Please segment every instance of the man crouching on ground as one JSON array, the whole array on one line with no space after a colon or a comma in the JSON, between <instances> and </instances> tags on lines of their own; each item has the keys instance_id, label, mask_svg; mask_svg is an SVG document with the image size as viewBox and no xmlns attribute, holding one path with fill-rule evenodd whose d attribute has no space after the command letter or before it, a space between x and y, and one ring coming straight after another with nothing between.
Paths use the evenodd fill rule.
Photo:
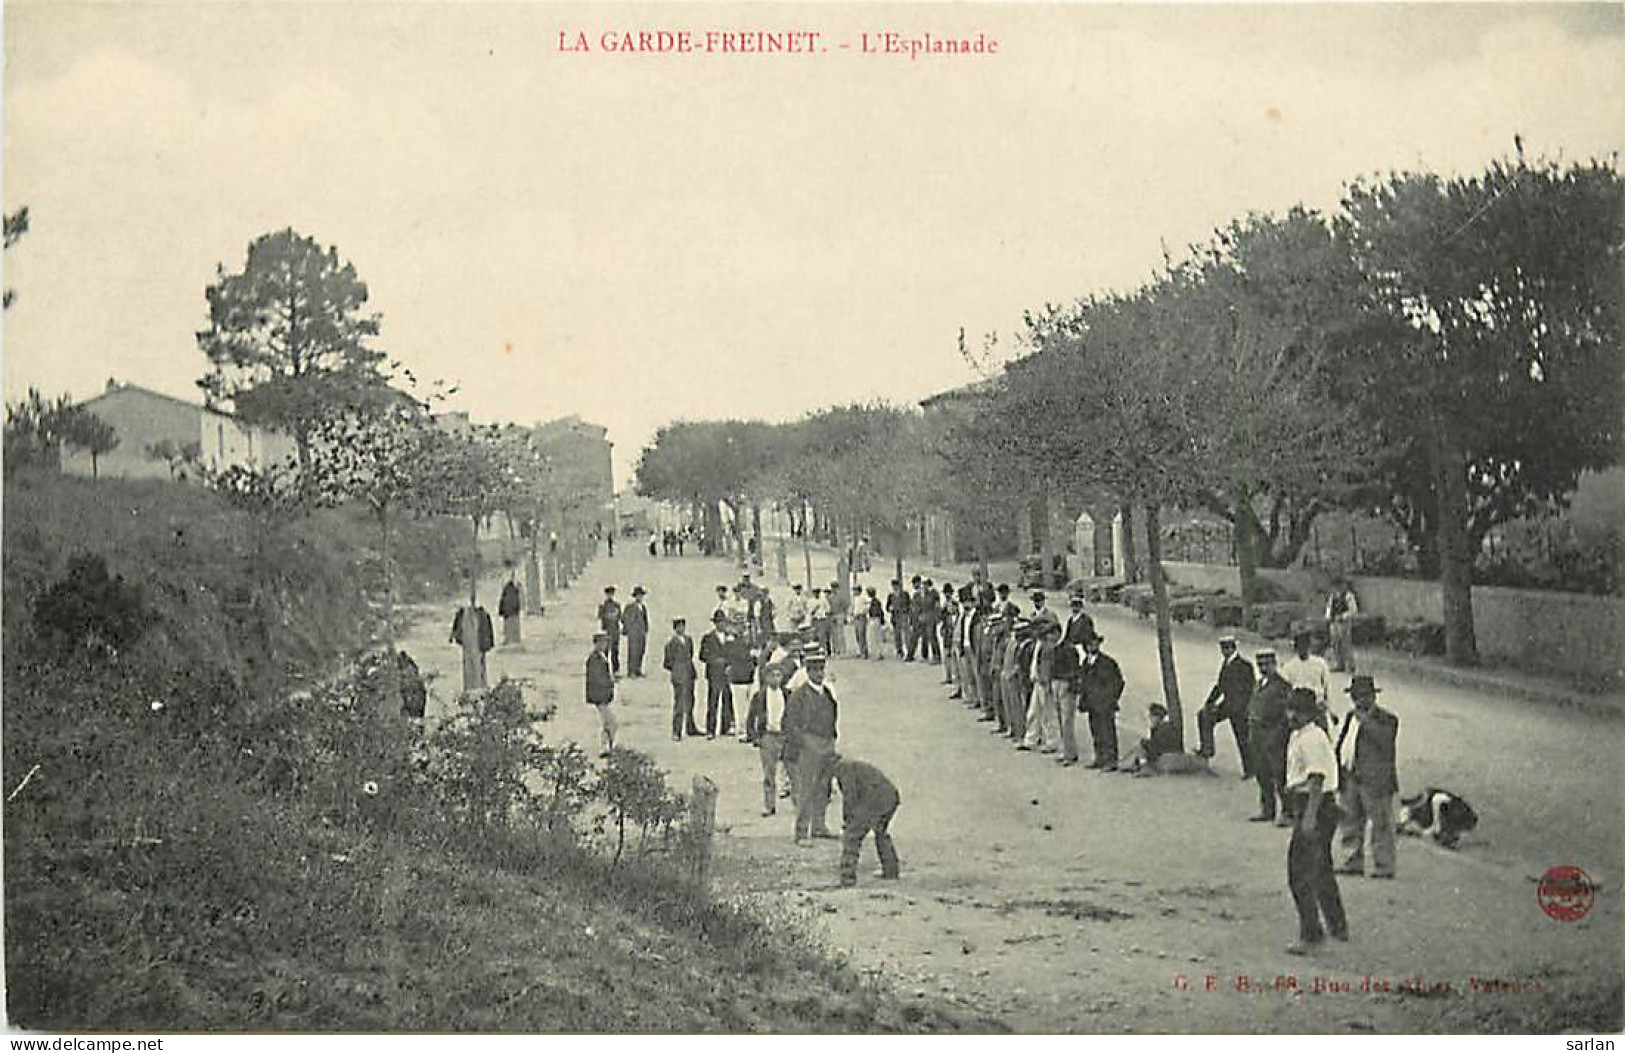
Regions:
<instances>
[{"instance_id":1,"label":"man crouching on ground","mask_svg":"<svg viewBox=\"0 0 1625 1053\"><path fill-rule=\"evenodd\" d=\"M857 865L863 842L869 833L873 831L876 851L881 865L880 878L899 879L899 861L889 831L889 826L900 804L900 796L894 784L877 767L833 753L828 756L830 774L838 785L843 801L842 853L840 863L840 886L849 887L857 885Z\"/></svg>"}]
</instances>

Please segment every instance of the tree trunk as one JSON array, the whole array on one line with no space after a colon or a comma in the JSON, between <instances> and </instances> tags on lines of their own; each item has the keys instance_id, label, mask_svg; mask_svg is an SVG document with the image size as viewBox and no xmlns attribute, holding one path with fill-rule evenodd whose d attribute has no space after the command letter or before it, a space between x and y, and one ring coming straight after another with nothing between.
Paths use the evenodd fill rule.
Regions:
<instances>
[{"instance_id":1,"label":"tree trunk","mask_svg":"<svg viewBox=\"0 0 1625 1053\"><path fill-rule=\"evenodd\" d=\"M760 570L765 566L765 541L762 524L761 503L755 500L752 504L753 531L755 540L755 553L751 561L755 569Z\"/></svg>"},{"instance_id":2,"label":"tree trunk","mask_svg":"<svg viewBox=\"0 0 1625 1053\"><path fill-rule=\"evenodd\" d=\"M805 568L805 587L809 594L812 587L812 572L810 550L810 531L804 529L802 534ZM804 527L807 521L804 512L803 521Z\"/></svg>"},{"instance_id":3,"label":"tree trunk","mask_svg":"<svg viewBox=\"0 0 1625 1053\"><path fill-rule=\"evenodd\" d=\"M1047 482L1041 486L1037 504L1041 520L1037 525L1041 531L1039 540L1041 564L1039 580L1040 588L1047 589L1051 587L1051 576L1054 562L1055 548L1052 528L1051 503L1051 492Z\"/></svg>"},{"instance_id":4,"label":"tree trunk","mask_svg":"<svg viewBox=\"0 0 1625 1053\"><path fill-rule=\"evenodd\" d=\"M1139 570L1134 541L1134 524L1132 504L1126 502L1121 509L1123 536L1122 540L1123 554L1123 563L1122 572L1126 584L1136 584L1139 578Z\"/></svg>"},{"instance_id":5,"label":"tree trunk","mask_svg":"<svg viewBox=\"0 0 1625 1053\"><path fill-rule=\"evenodd\" d=\"M401 687L396 656L395 613L395 595L393 579L391 535L388 506L378 509L381 538L381 557L384 580L384 634L385 638L384 689L382 703L386 713L392 715L401 713Z\"/></svg>"},{"instance_id":6,"label":"tree trunk","mask_svg":"<svg viewBox=\"0 0 1625 1053\"><path fill-rule=\"evenodd\" d=\"M1155 602L1158 654L1165 701L1170 721L1178 733L1179 743L1182 750L1184 729L1172 640L1172 630L1166 582L1162 567L1159 508L1149 503L1145 508L1147 543L1147 564Z\"/></svg>"},{"instance_id":7,"label":"tree trunk","mask_svg":"<svg viewBox=\"0 0 1625 1053\"><path fill-rule=\"evenodd\" d=\"M990 580L987 553L987 547L984 541L979 536L976 546L976 556L982 579L985 582Z\"/></svg>"},{"instance_id":8,"label":"tree trunk","mask_svg":"<svg viewBox=\"0 0 1625 1053\"><path fill-rule=\"evenodd\" d=\"M1474 665L1478 662L1471 596L1471 576L1475 555L1470 549L1467 527L1466 459L1451 423L1441 413L1435 422L1433 439L1435 484L1439 499L1437 526L1438 547L1447 657L1453 665Z\"/></svg>"},{"instance_id":9,"label":"tree trunk","mask_svg":"<svg viewBox=\"0 0 1625 1053\"><path fill-rule=\"evenodd\" d=\"M1253 606L1258 600L1258 563L1256 550L1255 519L1251 509L1251 496L1249 487L1242 485L1236 496L1235 535L1243 614L1243 625L1251 625Z\"/></svg>"}]
</instances>

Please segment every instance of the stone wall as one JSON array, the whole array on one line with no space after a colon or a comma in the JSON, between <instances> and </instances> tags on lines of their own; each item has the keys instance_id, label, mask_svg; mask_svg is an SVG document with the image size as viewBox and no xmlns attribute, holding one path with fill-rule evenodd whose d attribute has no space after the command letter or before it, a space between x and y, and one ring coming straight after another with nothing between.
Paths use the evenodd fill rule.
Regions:
<instances>
[{"instance_id":1,"label":"stone wall","mask_svg":"<svg viewBox=\"0 0 1625 1053\"><path fill-rule=\"evenodd\" d=\"M1473 589L1474 624L1480 654L1486 658L1512 662L1531 669L1560 672L1603 685L1625 683L1625 598L1481 586ZM1443 619L1442 593L1437 582L1357 576L1352 579L1362 611L1382 615L1391 623L1419 620L1439 622ZM1181 563L1165 564L1171 582L1204 590L1220 589L1239 594L1239 569L1233 566ZM1311 572L1294 570L1263 570L1264 578L1317 604L1321 599Z\"/></svg>"}]
</instances>

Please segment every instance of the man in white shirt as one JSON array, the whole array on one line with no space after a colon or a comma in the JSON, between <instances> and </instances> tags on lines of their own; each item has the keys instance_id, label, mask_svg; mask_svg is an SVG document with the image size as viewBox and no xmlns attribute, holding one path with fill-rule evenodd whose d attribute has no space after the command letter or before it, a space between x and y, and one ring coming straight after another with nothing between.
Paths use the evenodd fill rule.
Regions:
<instances>
[{"instance_id":1,"label":"man in white shirt","mask_svg":"<svg viewBox=\"0 0 1625 1053\"><path fill-rule=\"evenodd\" d=\"M1280 666L1280 674L1295 688L1306 688L1314 691L1323 713L1331 714L1331 675L1329 665L1323 657L1311 653L1311 634L1304 632L1294 634L1294 656Z\"/></svg>"},{"instance_id":2,"label":"man in white shirt","mask_svg":"<svg viewBox=\"0 0 1625 1053\"><path fill-rule=\"evenodd\" d=\"M788 627L793 630L798 630L805 627L807 623L809 610L808 603L803 591L803 585L795 582L792 586L792 595L785 605L785 614Z\"/></svg>"},{"instance_id":3,"label":"man in white shirt","mask_svg":"<svg viewBox=\"0 0 1625 1053\"><path fill-rule=\"evenodd\" d=\"M1353 674L1355 670L1355 661L1352 638L1352 620L1359 612L1358 602L1347 579L1338 577L1329 595L1325 612L1328 625L1335 671Z\"/></svg>"},{"instance_id":4,"label":"man in white shirt","mask_svg":"<svg viewBox=\"0 0 1625 1053\"><path fill-rule=\"evenodd\" d=\"M1289 954L1302 955L1325 940L1326 933L1341 941L1348 940L1348 925L1331 859L1331 843L1341 817L1335 801L1339 785L1339 767L1329 735L1316 721L1322 708L1311 689L1296 688L1288 702L1287 712L1291 735L1288 743L1285 794L1294 804L1295 819L1288 850L1288 884L1299 918L1299 940L1286 949Z\"/></svg>"},{"instance_id":5,"label":"man in white shirt","mask_svg":"<svg viewBox=\"0 0 1625 1053\"><path fill-rule=\"evenodd\" d=\"M785 667L777 662L771 662L764 667L763 675L764 683L751 700L746 725L748 737L757 745L762 771L763 803L763 818L776 814L777 787L777 769L783 755L783 716L788 698L783 681Z\"/></svg>"}]
</instances>

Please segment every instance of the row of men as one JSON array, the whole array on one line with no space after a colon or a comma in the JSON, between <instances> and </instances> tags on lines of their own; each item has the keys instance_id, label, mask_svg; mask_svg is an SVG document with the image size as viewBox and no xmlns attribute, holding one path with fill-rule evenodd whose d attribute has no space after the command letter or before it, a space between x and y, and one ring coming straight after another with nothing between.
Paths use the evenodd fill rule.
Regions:
<instances>
[{"instance_id":1,"label":"row of men","mask_svg":"<svg viewBox=\"0 0 1625 1053\"><path fill-rule=\"evenodd\" d=\"M708 739L731 734L738 723L738 740L756 747L761 765L763 817L775 816L780 797L778 773L782 766L795 808L794 841L802 846L837 837L826 825L832 783L840 787L844 807L840 880L843 885L856 884L856 867L863 841L873 833L883 878L898 878L901 868L888 830L901 799L893 782L872 765L835 753L839 705L833 685L827 678L827 655L817 643L787 631L755 648L731 627L725 611L713 614L713 627L700 641L698 663L705 668L707 685L706 731L696 726L694 688L698 675L695 649L684 618L676 618L662 658L673 688L672 733L674 741L703 734ZM617 722L614 713L615 679L609 660L611 636L600 628L586 664L586 699L600 714L605 754L614 748ZM748 695L745 718L738 721L736 692Z\"/></svg>"}]
</instances>

